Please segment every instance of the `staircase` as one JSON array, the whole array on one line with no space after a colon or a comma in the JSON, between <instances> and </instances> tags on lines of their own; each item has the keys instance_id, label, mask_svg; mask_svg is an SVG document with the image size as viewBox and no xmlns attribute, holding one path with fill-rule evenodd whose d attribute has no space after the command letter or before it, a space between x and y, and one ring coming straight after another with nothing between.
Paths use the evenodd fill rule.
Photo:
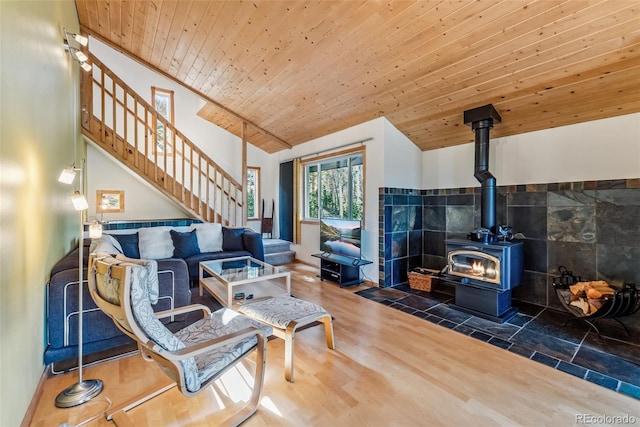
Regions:
<instances>
[{"instance_id":1,"label":"staircase","mask_svg":"<svg viewBox=\"0 0 640 427\"><path fill-rule=\"evenodd\" d=\"M244 224L244 196L241 185L160 114L149 104L96 58L91 55L92 69L90 73L83 73L81 83L82 133L109 154L132 170L169 198L202 221L220 223L230 227Z\"/></svg>"},{"instance_id":2,"label":"staircase","mask_svg":"<svg viewBox=\"0 0 640 427\"><path fill-rule=\"evenodd\" d=\"M265 262L272 265L280 265L293 262L295 258L295 252L290 249L290 242L284 240L268 238L270 239L263 239Z\"/></svg>"}]
</instances>

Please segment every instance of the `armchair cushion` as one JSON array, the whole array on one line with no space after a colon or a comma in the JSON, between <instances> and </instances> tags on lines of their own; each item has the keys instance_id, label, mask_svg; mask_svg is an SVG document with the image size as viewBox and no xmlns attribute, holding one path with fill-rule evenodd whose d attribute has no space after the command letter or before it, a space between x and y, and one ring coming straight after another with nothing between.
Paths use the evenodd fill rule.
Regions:
<instances>
[{"instance_id":1,"label":"armchair cushion","mask_svg":"<svg viewBox=\"0 0 640 427\"><path fill-rule=\"evenodd\" d=\"M159 299L159 288L158 267L158 263L155 261L140 259L134 259L128 258L122 255L116 255L116 260L121 261L142 266L145 270L146 280L143 282L146 286L146 290L148 294L151 304L156 305Z\"/></svg>"},{"instance_id":2,"label":"armchair cushion","mask_svg":"<svg viewBox=\"0 0 640 427\"><path fill-rule=\"evenodd\" d=\"M103 234L102 236L96 239L92 239L89 250L90 253L96 252L105 253L113 255L123 253L123 250L119 242L112 236L108 234Z\"/></svg>"},{"instance_id":3,"label":"armchair cushion","mask_svg":"<svg viewBox=\"0 0 640 427\"><path fill-rule=\"evenodd\" d=\"M188 232L179 232L174 230L170 230L170 234L173 242L174 248L173 258L186 258L200 253L200 249L198 243L197 235L195 230Z\"/></svg>"},{"instance_id":4,"label":"armchair cushion","mask_svg":"<svg viewBox=\"0 0 640 427\"><path fill-rule=\"evenodd\" d=\"M165 325L156 317L152 307L147 285L149 278L149 270L141 265L133 264L131 271L131 304L132 310L137 322L144 331L154 342L167 351L176 351L184 349L186 346L181 340L165 327ZM200 386L195 359L192 357L181 360L180 362L184 371L186 387L191 391L199 390ZM156 264L156 272L158 266L154 260L151 264Z\"/></svg>"},{"instance_id":5,"label":"armchair cushion","mask_svg":"<svg viewBox=\"0 0 640 427\"><path fill-rule=\"evenodd\" d=\"M267 337L272 334L272 328L266 325L243 316L232 310L223 308L177 332L176 336L188 347L208 340L213 339L251 327L262 329ZM254 337L219 346L214 350L195 357L199 382L204 382L225 368L232 362L251 350L257 343L258 338Z\"/></svg>"}]
</instances>

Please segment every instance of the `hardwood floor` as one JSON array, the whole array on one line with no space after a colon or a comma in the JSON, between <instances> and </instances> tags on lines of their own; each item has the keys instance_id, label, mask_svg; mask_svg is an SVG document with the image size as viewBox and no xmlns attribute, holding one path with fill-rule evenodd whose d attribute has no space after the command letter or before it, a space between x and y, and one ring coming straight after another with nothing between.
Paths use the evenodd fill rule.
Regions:
<instances>
[{"instance_id":1,"label":"hardwood floor","mask_svg":"<svg viewBox=\"0 0 640 427\"><path fill-rule=\"evenodd\" d=\"M340 288L332 282L320 282L315 268L299 263L292 264L292 294L324 306L333 315L337 349L327 349L323 327L312 327L296 334L295 363L295 384L284 380L284 340L274 339L268 342L267 368L261 404L257 412L242 426L452 426L465 425L484 426L545 425L552 426L580 424L580 416L603 417L631 416L640 423L640 407L637 400L585 381L491 345L353 294L358 288ZM118 403L167 380L158 367L134 355L86 368L83 377L103 379L105 390L94 400L76 408L60 409L54 407L55 396L67 386L77 381L77 373L54 376L47 379L30 425L51 427L66 422L75 425L104 410L107 405L106 398ZM229 372L211 389L189 400L173 389L130 411L129 416L135 426L215 426L248 391L246 376L252 373L250 365ZM92 426L110 426L114 424L101 416L87 425Z\"/></svg>"}]
</instances>

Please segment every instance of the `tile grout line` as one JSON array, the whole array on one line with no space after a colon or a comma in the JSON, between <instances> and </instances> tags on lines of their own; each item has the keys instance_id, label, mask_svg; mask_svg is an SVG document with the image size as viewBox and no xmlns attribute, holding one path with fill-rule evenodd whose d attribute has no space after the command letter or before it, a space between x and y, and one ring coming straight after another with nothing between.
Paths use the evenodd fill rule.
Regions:
<instances>
[{"instance_id":1,"label":"tile grout line","mask_svg":"<svg viewBox=\"0 0 640 427\"><path fill-rule=\"evenodd\" d=\"M510 341L529 324L540 317L542 313L549 308L545 307L538 313L534 316L524 315L532 318L521 326L506 322L506 323L519 329L506 340L497 336L490 332L472 327L466 323L475 316L471 316L459 323L450 319L429 313L435 307L448 305L442 301L424 310L419 310L413 307L393 301L393 303L415 310L414 313L407 313L413 315L419 312L427 314L432 317L440 318L440 321L431 323L471 337L487 343L493 338L508 342L510 346L506 347L494 346L504 350L509 351L516 343ZM620 391L623 381L619 379L583 366L573 364L574 359L589 333L588 329L579 343L570 361L564 363L570 363L585 370L585 372L582 377L573 374L559 369L563 360L540 351L532 349L525 345L522 346L533 353L527 358L537 363L540 363L583 380L591 382L602 387L611 389L587 378L590 372L616 381L616 386L613 390L628 396L628 394ZM474 334L465 334L455 328L462 325L465 325L474 331L489 337L486 341L472 335ZM536 353L556 360L554 367L540 361L533 359ZM449 328L439 324L446 320L456 325L456 327ZM554 337L558 340L569 344L576 345L575 343L560 338ZM387 305L388 307L399 310L398 306L394 307ZM615 341L626 342L613 338ZM415 295L421 298L426 298L419 295ZM372 300L381 304L383 302ZM421 319L429 321L426 317ZM365 295L360 295L368 299Z\"/></svg>"},{"instance_id":2,"label":"tile grout line","mask_svg":"<svg viewBox=\"0 0 640 427\"><path fill-rule=\"evenodd\" d=\"M574 360L581 348L589 333L589 331L587 331L584 335L580 342L577 346L575 351L571 358L570 363L574 364L573 363Z\"/></svg>"}]
</instances>

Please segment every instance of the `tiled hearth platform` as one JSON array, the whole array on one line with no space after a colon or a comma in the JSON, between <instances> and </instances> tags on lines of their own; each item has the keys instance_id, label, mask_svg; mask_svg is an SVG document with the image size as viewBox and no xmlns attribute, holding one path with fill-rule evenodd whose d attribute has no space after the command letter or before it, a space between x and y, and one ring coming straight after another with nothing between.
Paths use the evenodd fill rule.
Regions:
<instances>
[{"instance_id":1,"label":"tiled hearth platform","mask_svg":"<svg viewBox=\"0 0 640 427\"><path fill-rule=\"evenodd\" d=\"M380 288L376 287L358 291L356 294L483 341L615 391L640 399L640 330L632 327L628 336L621 325L610 319L596 321L601 337L584 322L576 319L568 313L513 300L513 306L518 308L518 313L502 325L456 310L448 305L453 302L453 293L446 289L427 292L411 289L407 284L394 287Z\"/></svg>"}]
</instances>

